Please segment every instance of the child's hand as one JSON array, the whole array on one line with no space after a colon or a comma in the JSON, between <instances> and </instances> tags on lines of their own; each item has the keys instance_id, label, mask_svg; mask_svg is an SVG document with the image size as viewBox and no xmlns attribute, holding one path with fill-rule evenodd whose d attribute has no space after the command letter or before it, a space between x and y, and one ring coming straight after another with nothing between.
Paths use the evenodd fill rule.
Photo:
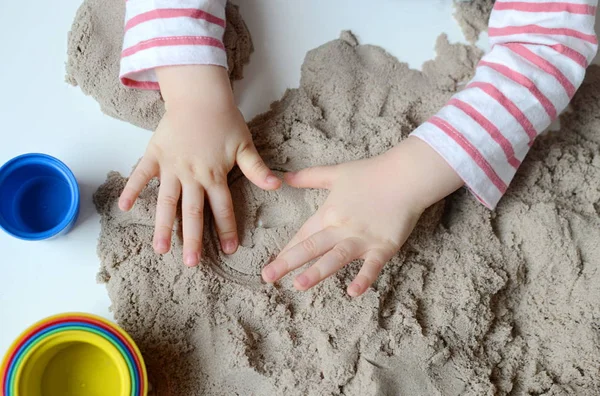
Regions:
<instances>
[{"instance_id":1,"label":"child's hand","mask_svg":"<svg viewBox=\"0 0 600 396\"><path fill-rule=\"evenodd\" d=\"M237 230L231 196L227 182L227 174L237 163L244 174L258 187L271 190L279 188L282 182L268 169L255 149L247 125L234 103L227 74L224 68L213 66L180 66L161 69L157 71L167 110L148 146L144 156L132 174L120 198L119 207L123 210L129 210L150 179L159 176L161 181L158 199L154 240L154 248L157 253L164 254L170 250L172 230L180 197L182 208L184 248L184 264L195 267L199 262L202 250L203 216L206 196L212 210L223 251L228 254L235 252L238 246Z\"/></svg>"},{"instance_id":2,"label":"child's hand","mask_svg":"<svg viewBox=\"0 0 600 396\"><path fill-rule=\"evenodd\" d=\"M376 279L385 263L398 251L410 234L425 209L460 187L464 183L444 160L430 146L416 138L410 137L395 148L378 157L334 166L310 168L286 175L286 182L293 186L303 188L325 188L331 190L327 200L313 216L307 221L274 261L265 267L262 272L263 279L268 282L275 282L290 272L319 257L318 261L295 278L294 285L297 290L307 290L355 259L365 259L362 268L347 290L351 296L358 296L364 293Z\"/></svg>"}]
</instances>

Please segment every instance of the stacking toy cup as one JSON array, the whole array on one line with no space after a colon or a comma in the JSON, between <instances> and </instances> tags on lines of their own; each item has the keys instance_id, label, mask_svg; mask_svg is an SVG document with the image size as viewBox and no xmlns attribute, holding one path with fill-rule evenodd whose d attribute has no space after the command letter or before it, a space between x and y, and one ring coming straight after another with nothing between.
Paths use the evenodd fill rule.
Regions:
<instances>
[{"instance_id":1,"label":"stacking toy cup","mask_svg":"<svg viewBox=\"0 0 600 396\"><path fill-rule=\"evenodd\" d=\"M146 368L140 351L125 331L115 324L97 316L80 313L68 313L50 317L38 322L23 332L6 353L0 368L0 396L146 396L148 391Z\"/></svg>"},{"instance_id":2,"label":"stacking toy cup","mask_svg":"<svg viewBox=\"0 0 600 396\"><path fill-rule=\"evenodd\" d=\"M50 335L32 346L23 357L15 373L16 390L18 394L34 396L57 395L100 395L131 396L131 382L126 361L122 358L118 349L100 335L80 330L68 330Z\"/></svg>"},{"instance_id":3,"label":"stacking toy cup","mask_svg":"<svg viewBox=\"0 0 600 396\"><path fill-rule=\"evenodd\" d=\"M80 195L77 182L73 174L67 166L59 160L46 154L25 154L11 159L0 168L0 227L9 234L17 238L25 240L43 240L67 233L74 225L79 214Z\"/></svg>"}]
</instances>

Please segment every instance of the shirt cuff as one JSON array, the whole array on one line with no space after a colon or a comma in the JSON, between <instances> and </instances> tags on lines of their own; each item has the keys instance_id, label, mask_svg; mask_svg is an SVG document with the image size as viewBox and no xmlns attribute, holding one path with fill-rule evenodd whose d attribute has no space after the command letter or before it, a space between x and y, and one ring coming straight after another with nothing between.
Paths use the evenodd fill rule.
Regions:
<instances>
[{"instance_id":1,"label":"shirt cuff","mask_svg":"<svg viewBox=\"0 0 600 396\"><path fill-rule=\"evenodd\" d=\"M411 135L420 139L429 145L448 163L464 182L469 191L483 204L490 209L494 209L505 192L507 187L506 183L496 174L482 154L463 137L461 133L448 123L439 117L433 117L428 121L417 128Z\"/></svg>"},{"instance_id":2,"label":"shirt cuff","mask_svg":"<svg viewBox=\"0 0 600 396\"><path fill-rule=\"evenodd\" d=\"M121 57L120 80L126 86L142 89L158 90L159 86L155 71L159 67L182 65L215 65L227 68L227 55L223 42L225 26L225 8L221 2L209 1L187 0L175 2L161 1L127 1L124 42Z\"/></svg>"}]
</instances>

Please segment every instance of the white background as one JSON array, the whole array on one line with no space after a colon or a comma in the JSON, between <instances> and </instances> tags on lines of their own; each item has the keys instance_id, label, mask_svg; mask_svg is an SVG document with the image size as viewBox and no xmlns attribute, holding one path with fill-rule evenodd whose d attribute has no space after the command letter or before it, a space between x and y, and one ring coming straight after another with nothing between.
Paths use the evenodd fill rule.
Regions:
<instances>
[{"instance_id":1,"label":"white background","mask_svg":"<svg viewBox=\"0 0 600 396\"><path fill-rule=\"evenodd\" d=\"M96 253L96 242L100 231L99 220L90 198L111 169L127 174L144 150L151 133L103 115L95 102L64 82L67 36L72 19L82 0L38 1L0 1L0 164L17 155L29 152L44 152L62 159L74 172L79 182L82 195L80 220L72 233L58 239L42 242L22 242L0 232L0 354L4 353L14 338L33 322L52 314L70 311L84 311L111 318L108 297L104 286L95 283L99 262ZM236 94L241 108L247 119L267 110L269 103L281 97L286 88L298 86L301 64L306 51L338 37L341 30L350 29L358 35L360 42L379 45L415 68L434 56L433 46L438 35L445 31L452 42L465 41L453 18L451 0L306 0L298 1L276 0L244 0L241 8L254 40L256 50L249 65L244 71L246 78L236 86Z\"/></svg>"}]
</instances>

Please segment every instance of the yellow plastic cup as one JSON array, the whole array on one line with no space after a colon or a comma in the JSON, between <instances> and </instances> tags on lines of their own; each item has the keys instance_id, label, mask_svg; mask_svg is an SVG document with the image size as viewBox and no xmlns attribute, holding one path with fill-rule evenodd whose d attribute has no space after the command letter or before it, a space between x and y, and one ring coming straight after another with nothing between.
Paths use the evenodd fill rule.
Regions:
<instances>
[{"instance_id":1,"label":"yellow plastic cup","mask_svg":"<svg viewBox=\"0 0 600 396\"><path fill-rule=\"evenodd\" d=\"M22 357L22 363L17 369L15 376L16 389L15 396L129 396L131 392L131 380L127 363L125 359L113 344L98 334L79 330L69 330L48 336L33 347Z\"/></svg>"}]
</instances>

